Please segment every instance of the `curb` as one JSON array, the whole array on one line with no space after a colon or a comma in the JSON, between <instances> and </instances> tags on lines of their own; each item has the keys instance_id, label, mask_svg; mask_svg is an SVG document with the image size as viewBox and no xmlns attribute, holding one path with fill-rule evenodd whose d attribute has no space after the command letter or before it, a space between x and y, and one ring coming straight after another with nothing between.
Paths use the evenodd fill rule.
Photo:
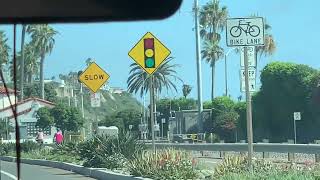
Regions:
<instances>
[{"instance_id":1,"label":"curb","mask_svg":"<svg viewBox=\"0 0 320 180\"><path fill-rule=\"evenodd\" d=\"M49 167L66 170L67 171L75 172L75 173L90 177L101 180L109 179L116 180L138 180L136 179L145 180L152 180L148 178L136 177L130 175L126 175L118 173L113 172L109 170L104 170L92 168L87 168L82 166L69 163L54 161L45 160L31 159L27 159L21 158L21 163L33 165L36 165ZM0 157L0 160L10 162L16 162L16 157L5 156L4 157Z\"/></svg>"}]
</instances>

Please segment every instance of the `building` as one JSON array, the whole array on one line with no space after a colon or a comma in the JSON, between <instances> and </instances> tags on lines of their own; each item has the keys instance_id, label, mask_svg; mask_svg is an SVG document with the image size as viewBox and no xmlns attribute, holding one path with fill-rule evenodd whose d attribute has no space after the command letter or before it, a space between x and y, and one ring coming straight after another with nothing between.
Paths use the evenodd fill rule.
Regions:
<instances>
[{"instance_id":1,"label":"building","mask_svg":"<svg viewBox=\"0 0 320 180\"><path fill-rule=\"evenodd\" d=\"M47 107L51 108L54 107L54 103L44 100L37 98L29 98L19 102L16 104L17 108L17 118L19 125L20 129L20 133L21 139L32 139L36 136L39 129L36 125L37 122L36 113L37 110L42 107ZM9 126L15 127L15 121L14 116L12 110L10 106L5 107L0 110L0 115L1 119L7 121ZM56 129L52 127L44 130L45 135L51 139ZM10 133L9 135L9 139L15 139L15 135L14 133Z\"/></svg>"},{"instance_id":2,"label":"building","mask_svg":"<svg viewBox=\"0 0 320 180\"><path fill-rule=\"evenodd\" d=\"M196 110L184 110L180 111L176 111L175 113L175 117L174 118L170 118L169 123L170 128L169 129L171 136L171 138L173 134L185 134L196 133L197 131L197 127L198 111ZM207 121L206 120L211 118L211 109L204 109L203 112L203 122Z\"/></svg>"},{"instance_id":3,"label":"building","mask_svg":"<svg viewBox=\"0 0 320 180\"><path fill-rule=\"evenodd\" d=\"M16 98L14 93L15 93L13 89L8 88L8 92L6 92L6 89L2 86L0 86L0 110L5 108L6 107L10 106L10 99L12 103L14 103ZM9 94L9 99L8 97Z\"/></svg>"}]
</instances>

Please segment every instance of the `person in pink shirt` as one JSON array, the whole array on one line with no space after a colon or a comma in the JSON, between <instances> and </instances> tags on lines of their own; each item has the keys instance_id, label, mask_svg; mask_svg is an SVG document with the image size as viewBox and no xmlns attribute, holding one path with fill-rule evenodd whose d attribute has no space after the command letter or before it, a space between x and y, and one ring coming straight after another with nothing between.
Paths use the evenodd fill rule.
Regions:
<instances>
[{"instance_id":1,"label":"person in pink shirt","mask_svg":"<svg viewBox=\"0 0 320 180\"><path fill-rule=\"evenodd\" d=\"M61 130L59 129L58 128L57 133L55 133L54 137L54 141L55 141L57 145L61 145L61 144L63 141L63 135Z\"/></svg>"}]
</instances>

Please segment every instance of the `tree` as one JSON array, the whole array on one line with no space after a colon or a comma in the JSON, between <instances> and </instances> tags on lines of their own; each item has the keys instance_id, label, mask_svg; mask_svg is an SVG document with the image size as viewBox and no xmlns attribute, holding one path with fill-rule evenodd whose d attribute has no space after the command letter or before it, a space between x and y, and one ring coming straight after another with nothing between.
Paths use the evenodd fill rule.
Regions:
<instances>
[{"instance_id":1,"label":"tree","mask_svg":"<svg viewBox=\"0 0 320 180\"><path fill-rule=\"evenodd\" d=\"M2 66L3 64L7 64L9 61L9 54L10 48L7 41L8 41L8 37L7 39L5 32L4 31L0 31L0 55L1 53L0 60L0 67L2 71Z\"/></svg>"},{"instance_id":2,"label":"tree","mask_svg":"<svg viewBox=\"0 0 320 180\"><path fill-rule=\"evenodd\" d=\"M56 87L55 87L53 83L46 83L45 86L45 96L44 100L46 100L52 102L56 102L57 98L57 94L55 90ZM38 84L33 83L25 86L25 98L36 97L38 97L40 93L40 85Z\"/></svg>"},{"instance_id":3,"label":"tree","mask_svg":"<svg viewBox=\"0 0 320 180\"><path fill-rule=\"evenodd\" d=\"M211 68L211 78L212 82L211 100L215 99L214 98L214 93L215 75L215 67L216 61L222 58L224 53L222 48L218 46L218 41L208 40L207 39L204 43L204 47L202 51L201 50L202 56L202 58L207 61L206 62L210 64Z\"/></svg>"},{"instance_id":4,"label":"tree","mask_svg":"<svg viewBox=\"0 0 320 180\"><path fill-rule=\"evenodd\" d=\"M215 65L216 61L223 57L223 49L219 45L221 37L220 33L223 31L226 24L226 21L228 14L227 8L225 6L220 9L219 0L215 0L209 2L201 8L199 16L201 28L200 34L204 41L204 48L202 51L202 58L206 59L207 62L209 62L212 69L212 83L211 100L215 99L214 98L214 87Z\"/></svg>"},{"instance_id":5,"label":"tree","mask_svg":"<svg viewBox=\"0 0 320 180\"><path fill-rule=\"evenodd\" d=\"M132 131L138 131L138 129L141 119L141 113L138 111L134 109L128 109L124 110L116 112L113 114L105 117L105 119L101 122L98 124L105 126L115 126L119 128L121 130L127 130L129 129L129 125L133 125L133 127Z\"/></svg>"},{"instance_id":6,"label":"tree","mask_svg":"<svg viewBox=\"0 0 320 180\"><path fill-rule=\"evenodd\" d=\"M239 115L235 110L231 109L230 110L222 111L218 114L215 118L216 123L215 130L219 135L220 137L224 137L224 139L228 141L232 140L233 133L237 126L238 122Z\"/></svg>"},{"instance_id":7,"label":"tree","mask_svg":"<svg viewBox=\"0 0 320 180\"><path fill-rule=\"evenodd\" d=\"M21 54L20 71L20 96L21 98L19 99L23 100L24 96L24 72L25 74L24 70L25 66L24 62L25 64L24 53L24 48L25 38L26 26L24 23L22 26L21 43Z\"/></svg>"},{"instance_id":8,"label":"tree","mask_svg":"<svg viewBox=\"0 0 320 180\"><path fill-rule=\"evenodd\" d=\"M141 98L144 94L148 92L150 88L150 80L149 80L153 75L153 84L154 88L157 92L161 93L163 89L170 90L174 89L173 90L177 91L176 85L173 80L181 80L176 74L175 68L179 67L178 66L177 64L170 65L170 63L173 58L169 57L158 67L157 71L156 71L151 75L148 75L138 64L134 63L130 65L131 68L127 82L128 86L128 92L137 94L136 93L140 92L140 94Z\"/></svg>"},{"instance_id":9,"label":"tree","mask_svg":"<svg viewBox=\"0 0 320 180\"><path fill-rule=\"evenodd\" d=\"M63 131L70 131L77 132L82 126L83 128L84 120L80 112L77 108L65 106L64 104L58 104L53 108L51 110L51 114L54 119L55 125L56 127L61 129Z\"/></svg>"},{"instance_id":10,"label":"tree","mask_svg":"<svg viewBox=\"0 0 320 180\"><path fill-rule=\"evenodd\" d=\"M283 142L293 138L294 134L293 123L293 112L298 111L302 113L303 120L297 124L299 126L298 131L298 141L308 142L320 135L316 127L320 125L320 119L313 115L314 110L312 107L312 96L317 86L319 75L317 70L305 65L280 62L274 62L267 65L261 72L261 91L252 97L253 103L253 124L256 132L260 131L258 136L261 138L268 138L275 142Z\"/></svg>"},{"instance_id":11,"label":"tree","mask_svg":"<svg viewBox=\"0 0 320 180\"><path fill-rule=\"evenodd\" d=\"M44 25L29 25L27 28L27 33L29 33L30 34L32 39L30 43L33 45L40 57L40 82L41 98L43 99L45 98L44 91L44 62L46 54L50 54L52 52L55 42L54 36L58 33L58 32L53 29L53 28L46 24L42 24Z\"/></svg>"},{"instance_id":12,"label":"tree","mask_svg":"<svg viewBox=\"0 0 320 180\"><path fill-rule=\"evenodd\" d=\"M186 99L187 97L190 93L192 89L193 88L189 85L185 84L184 83L182 89L183 95Z\"/></svg>"},{"instance_id":13,"label":"tree","mask_svg":"<svg viewBox=\"0 0 320 180\"><path fill-rule=\"evenodd\" d=\"M276 50L276 44L274 38L270 32L272 27L267 23L265 23L265 42L263 46L257 46L256 49L256 53L260 55L261 57L264 53L265 56L269 56L273 55Z\"/></svg>"},{"instance_id":14,"label":"tree","mask_svg":"<svg viewBox=\"0 0 320 180\"><path fill-rule=\"evenodd\" d=\"M43 107L39 109L38 110L36 113L37 122L36 125L37 126L43 129L45 129L49 128L49 127L54 125L54 119L51 114L50 111L50 109L46 107Z\"/></svg>"}]
</instances>

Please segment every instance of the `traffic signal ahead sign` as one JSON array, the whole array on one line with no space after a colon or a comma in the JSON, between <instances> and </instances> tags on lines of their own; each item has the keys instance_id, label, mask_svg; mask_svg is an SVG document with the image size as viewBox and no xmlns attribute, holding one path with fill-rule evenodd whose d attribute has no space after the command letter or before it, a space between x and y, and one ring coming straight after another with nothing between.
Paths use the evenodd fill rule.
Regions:
<instances>
[{"instance_id":1,"label":"traffic signal ahead sign","mask_svg":"<svg viewBox=\"0 0 320 180\"><path fill-rule=\"evenodd\" d=\"M170 54L171 53L169 49L162 44L154 35L149 32L148 31L139 41L129 52L129 56L142 68L149 74L153 74L162 63Z\"/></svg>"},{"instance_id":2,"label":"traffic signal ahead sign","mask_svg":"<svg viewBox=\"0 0 320 180\"><path fill-rule=\"evenodd\" d=\"M110 76L101 68L95 63L93 61L88 67L79 77L79 80L86 85L89 89L95 93L99 90L102 85L108 80Z\"/></svg>"}]
</instances>

